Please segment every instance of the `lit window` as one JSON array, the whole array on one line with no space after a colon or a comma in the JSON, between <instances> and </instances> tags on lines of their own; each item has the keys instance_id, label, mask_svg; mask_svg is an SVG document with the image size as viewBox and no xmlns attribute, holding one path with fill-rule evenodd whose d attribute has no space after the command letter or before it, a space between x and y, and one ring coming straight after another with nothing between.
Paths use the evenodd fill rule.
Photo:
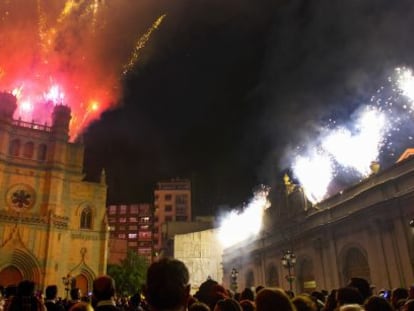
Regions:
<instances>
[{"instance_id":1,"label":"lit window","mask_svg":"<svg viewBox=\"0 0 414 311\"><path fill-rule=\"evenodd\" d=\"M109 214L112 215L116 214L117 208L117 206L116 205L113 205L109 206Z\"/></svg>"},{"instance_id":2,"label":"lit window","mask_svg":"<svg viewBox=\"0 0 414 311\"><path fill-rule=\"evenodd\" d=\"M92 211L90 207L87 207L82 210L80 220L80 228L83 229L90 229L92 224Z\"/></svg>"},{"instance_id":3,"label":"lit window","mask_svg":"<svg viewBox=\"0 0 414 311\"><path fill-rule=\"evenodd\" d=\"M120 214L126 214L127 210L127 206L125 205L121 205L120 208Z\"/></svg>"},{"instance_id":4,"label":"lit window","mask_svg":"<svg viewBox=\"0 0 414 311\"><path fill-rule=\"evenodd\" d=\"M130 217L129 220L129 222L136 223L137 221L137 217Z\"/></svg>"},{"instance_id":5,"label":"lit window","mask_svg":"<svg viewBox=\"0 0 414 311\"><path fill-rule=\"evenodd\" d=\"M126 223L126 218L125 217L121 217L120 219L119 217L119 222L122 223Z\"/></svg>"},{"instance_id":6,"label":"lit window","mask_svg":"<svg viewBox=\"0 0 414 311\"><path fill-rule=\"evenodd\" d=\"M137 234L135 233L129 233L128 235L128 239L136 239L137 238Z\"/></svg>"},{"instance_id":7,"label":"lit window","mask_svg":"<svg viewBox=\"0 0 414 311\"><path fill-rule=\"evenodd\" d=\"M146 239L151 238L151 232L139 232L139 238L142 239Z\"/></svg>"}]
</instances>

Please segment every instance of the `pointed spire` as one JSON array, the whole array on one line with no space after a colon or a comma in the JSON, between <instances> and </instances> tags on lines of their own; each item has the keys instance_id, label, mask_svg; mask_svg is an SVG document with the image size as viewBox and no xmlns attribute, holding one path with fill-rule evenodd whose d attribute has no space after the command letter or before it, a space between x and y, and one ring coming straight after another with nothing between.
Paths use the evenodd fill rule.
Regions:
<instances>
[{"instance_id":1,"label":"pointed spire","mask_svg":"<svg viewBox=\"0 0 414 311\"><path fill-rule=\"evenodd\" d=\"M104 167L101 172L100 182L101 184L106 185L106 173Z\"/></svg>"}]
</instances>

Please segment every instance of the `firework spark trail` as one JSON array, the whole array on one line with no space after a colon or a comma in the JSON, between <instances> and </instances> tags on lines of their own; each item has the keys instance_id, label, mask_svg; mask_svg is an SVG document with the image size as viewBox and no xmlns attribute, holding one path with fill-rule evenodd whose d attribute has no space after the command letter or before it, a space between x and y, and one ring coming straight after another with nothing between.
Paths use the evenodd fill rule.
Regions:
<instances>
[{"instance_id":1,"label":"firework spark trail","mask_svg":"<svg viewBox=\"0 0 414 311\"><path fill-rule=\"evenodd\" d=\"M140 55L141 48L142 49L143 49L150 38L152 33L159 27L163 20L166 16L166 14L164 14L159 17L146 32L140 37L135 45L135 47L129 60L126 64L123 69L123 73L124 75L128 73L134 67L137 62Z\"/></svg>"},{"instance_id":2,"label":"firework spark trail","mask_svg":"<svg viewBox=\"0 0 414 311\"><path fill-rule=\"evenodd\" d=\"M254 193L254 197L245 209L241 212L232 211L224 216L221 220L220 226L218 232L218 238L224 247L228 247L255 235L260 231L262 224L262 219L264 211L270 206L270 202L268 200L269 188L265 186L261 186L259 190Z\"/></svg>"},{"instance_id":3,"label":"firework spark trail","mask_svg":"<svg viewBox=\"0 0 414 311\"><path fill-rule=\"evenodd\" d=\"M401 136L403 127L407 130L408 140L412 139L410 124L413 118L413 107L407 105L407 99L412 103L414 96L414 79L411 69L404 68L396 68L394 76L389 78L390 85L381 87L371 99L371 104L363 105L358 110L354 112L353 117L348 126L335 124L334 128L326 126L322 131L322 135L317 139L318 143L308 148L311 152L304 151L302 155L296 156L292 166L293 173L303 187L308 198L311 202L316 203L327 197L328 188L334 178L341 175L352 175L359 179L368 176L371 172L370 166L373 161L378 161L380 154L387 150L393 156L396 148L395 143L396 139L395 134Z\"/></svg>"},{"instance_id":4,"label":"firework spark trail","mask_svg":"<svg viewBox=\"0 0 414 311\"><path fill-rule=\"evenodd\" d=\"M42 53L42 60L43 62L47 62L46 56L49 50L51 41L50 36L52 31L48 31L46 14L45 13L42 7L42 2L41 0L37 0L38 22L38 33L39 39L40 49Z\"/></svg>"}]
</instances>

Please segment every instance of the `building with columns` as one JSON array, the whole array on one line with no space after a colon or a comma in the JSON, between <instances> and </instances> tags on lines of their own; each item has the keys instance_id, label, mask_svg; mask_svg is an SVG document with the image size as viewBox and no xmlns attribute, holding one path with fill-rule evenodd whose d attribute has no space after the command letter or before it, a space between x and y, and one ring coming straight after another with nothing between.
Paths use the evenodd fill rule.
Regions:
<instances>
[{"instance_id":1,"label":"building with columns","mask_svg":"<svg viewBox=\"0 0 414 311\"><path fill-rule=\"evenodd\" d=\"M107 188L103 171L100 182L84 182L83 166L84 146L78 142L69 142L69 127L71 112L69 107L61 105L54 106L51 126L25 122L13 119L13 114L17 107L16 97L7 93L0 93L0 252L0 285L7 286L25 279L34 280L40 289L54 283L60 288L59 295L64 296L63 288L78 287L85 293L91 290L93 278L106 272L108 240L109 234L105 210Z\"/></svg>"},{"instance_id":2,"label":"building with columns","mask_svg":"<svg viewBox=\"0 0 414 311\"><path fill-rule=\"evenodd\" d=\"M291 280L291 288L298 293L324 289L329 290L346 285L351 277L364 277L378 290L382 288L408 287L414 281L414 229L410 225L410 220L414 218L414 159L410 153L406 153L407 157L403 157L390 168L378 171L375 166L372 175L366 179L313 206L303 198L303 190L286 179L285 184L284 197L266 211L264 227L260 235L224 250L223 259L223 282L226 287L230 287L232 281L231 274L232 268L238 271L237 281L238 289L260 285L281 287L289 290ZM295 255L296 263L288 268L284 266L281 259L288 251Z\"/></svg>"}]
</instances>

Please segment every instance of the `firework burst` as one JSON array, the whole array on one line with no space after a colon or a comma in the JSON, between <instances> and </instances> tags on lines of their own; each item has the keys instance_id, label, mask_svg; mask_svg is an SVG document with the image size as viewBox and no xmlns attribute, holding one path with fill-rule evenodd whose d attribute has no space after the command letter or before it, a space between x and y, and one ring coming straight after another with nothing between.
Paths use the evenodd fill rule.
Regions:
<instances>
[{"instance_id":1,"label":"firework burst","mask_svg":"<svg viewBox=\"0 0 414 311\"><path fill-rule=\"evenodd\" d=\"M102 0L38 0L34 1L16 0L14 1L0 1L0 89L8 91L18 90L18 108L14 116L26 121L50 124L50 115L55 104L69 105L72 112L70 127L71 140L75 139L90 122L98 118L102 112L116 103L119 97L120 83L125 60L128 56L114 47L129 45L133 42L132 33L121 37L130 26L128 20L124 15L137 13L138 3L107 2ZM139 52L145 47L153 31L158 28L165 15L162 15L142 37L134 49L136 57L128 61L130 72L137 61ZM114 15L114 9L118 14Z\"/></svg>"},{"instance_id":2,"label":"firework burst","mask_svg":"<svg viewBox=\"0 0 414 311\"><path fill-rule=\"evenodd\" d=\"M347 124L339 125L334 121L322 128L320 137L316 139L317 143L312 146L307 146L307 149L298 148L299 155L296 156L292 166L293 175L303 187L308 198L311 202L316 203L327 197L329 187L335 177L347 175L359 180L366 177L372 173L371 164L378 161L381 155L386 153L391 157L395 157L396 151L404 145L401 136L408 135L408 140L412 140L413 132L411 125L413 117L413 109L412 104L414 97L414 78L411 70L404 67L394 69L394 73L388 80L388 85L381 86L368 104L363 105L352 114L351 118Z\"/></svg>"}]
</instances>

